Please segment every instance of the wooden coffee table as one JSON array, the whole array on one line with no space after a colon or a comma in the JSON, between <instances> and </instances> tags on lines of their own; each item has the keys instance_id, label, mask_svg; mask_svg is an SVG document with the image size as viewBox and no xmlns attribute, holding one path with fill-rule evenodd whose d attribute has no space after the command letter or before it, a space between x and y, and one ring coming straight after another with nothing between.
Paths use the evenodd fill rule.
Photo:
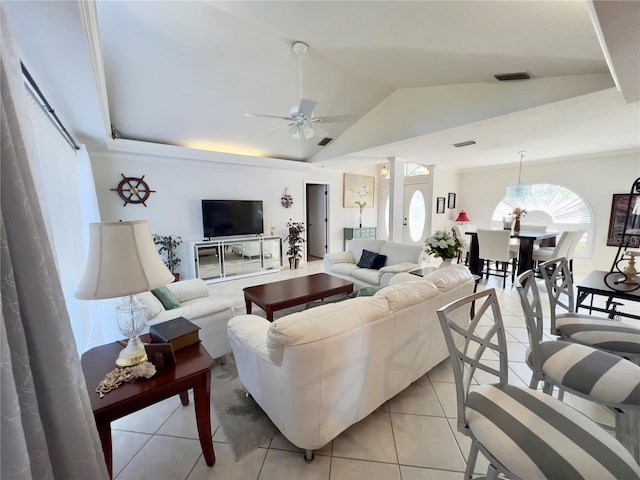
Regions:
<instances>
[{"instance_id":1,"label":"wooden coffee table","mask_svg":"<svg viewBox=\"0 0 640 480\"><path fill-rule=\"evenodd\" d=\"M280 310L343 293L347 294L353 291L353 282L323 273L310 275L261 285L243 288L247 313L250 314L252 301L266 312L267 320L272 321L274 312Z\"/></svg>"},{"instance_id":2,"label":"wooden coffee table","mask_svg":"<svg viewBox=\"0 0 640 480\"><path fill-rule=\"evenodd\" d=\"M194 392L196 419L200 443L207 466L213 466L215 462L210 420L210 371L214 364L213 360L201 343L175 351L176 364L158 372L150 379L139 378L122 384L116 389L106 393L102 399L94 390L105 376L116 367L114 362L123 346L116 342L90 349L82 355L81 362L92 408L110 477L112 477L112 442L110 422L175 395L179 395L183 406L188 404L188 389L193 388Z\"/></svg>"}]
</instances>

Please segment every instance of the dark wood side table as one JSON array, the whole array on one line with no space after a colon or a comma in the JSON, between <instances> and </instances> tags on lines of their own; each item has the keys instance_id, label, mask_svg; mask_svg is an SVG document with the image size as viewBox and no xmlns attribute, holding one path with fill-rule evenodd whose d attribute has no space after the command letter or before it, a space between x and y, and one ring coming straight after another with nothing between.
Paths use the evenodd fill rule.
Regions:
<instances>
[{"instance_id":1,"label":"dark wood side table","mask_svg":"<svg viewBox=\"0 0 640 480\"><path fill-rule=\"evenodd\" d=\"M118 388L106 394L101 398L95 389L106 374L115 368L115 361L122 347L119 343L115 342L90 349L82 355L81 362L94 415L110 477L112 477L112 440L110 422L175 395L179 395L183 405L188 405L187 389L193 388L194 392L196 418L199 437L204 457L208 466L213 466L215 461L210 420L210 371L215 363L202 344L193 345L175 352L176 364L158 372L150 379L141 378L122 383Z\"/></svg>"}]
</instances>

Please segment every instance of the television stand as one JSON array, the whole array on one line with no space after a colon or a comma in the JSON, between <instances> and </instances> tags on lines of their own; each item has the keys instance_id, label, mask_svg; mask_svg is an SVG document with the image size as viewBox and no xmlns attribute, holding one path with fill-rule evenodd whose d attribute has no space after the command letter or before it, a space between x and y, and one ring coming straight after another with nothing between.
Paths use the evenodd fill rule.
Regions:
<instances>
[{"instance_id":1,"label":"television stand","mask_svg":"<svg viewBox=\"0 0 640 480\"><path fill-rule=\"evenodd\" d=\"M283 264L282 238L278 236L260 236L250 235L238 237L223 237L206 240L189 242L188 257L190 278L200 278L209 283L281 271Z\"/></svg>"}]
</instances>

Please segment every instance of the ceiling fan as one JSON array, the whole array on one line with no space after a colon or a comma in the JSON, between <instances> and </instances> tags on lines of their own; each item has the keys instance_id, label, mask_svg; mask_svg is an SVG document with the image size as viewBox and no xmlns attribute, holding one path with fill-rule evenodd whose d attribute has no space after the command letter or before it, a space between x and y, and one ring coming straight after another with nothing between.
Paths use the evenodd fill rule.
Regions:
<instances>
[{"instance_id":1,"label":"ceiling fan","mask_svg":"<svg viewBox=\"0 0 640 480\"><path fill-rule=\"evenodd\" d=\"M303 98L302 57L308 50L308 44L298 41L293 43L293 51L298 55L300 86L300 105L291 107L289 116L270 115L264 114L246 113L245 116L273 118L289 121L289 133L293 138L300 139L310 139L316 135L316 124L322 123L343 122L349 122L355 120L356 115L346 115L317 117L313 116L313 111L318 103L309 99Z\"/></svg>"}]
</instances>

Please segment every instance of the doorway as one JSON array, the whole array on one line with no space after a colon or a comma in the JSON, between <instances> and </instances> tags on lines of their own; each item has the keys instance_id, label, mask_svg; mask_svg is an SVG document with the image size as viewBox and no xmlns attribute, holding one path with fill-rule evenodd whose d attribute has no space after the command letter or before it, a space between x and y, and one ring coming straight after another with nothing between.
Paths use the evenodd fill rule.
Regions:
<instances>
[{"instance_id":1,"label":"doorway","mask_svg":"<svg viewBox=\"0 0 640 480\"><path fill-rule=\"evenodd\" d=\"M328 251L329 233L329 216L328 211L329 189L329 185L325 184L307 183L305 187L306 199L306 214L307 224L306 247L307 261L314 259L322 259Z\"/></svg>"},{"instance_id":2,"label":"doorway","mask_svg":"<svg viewBox=\"0 0 640 480\"><path fill-rule=\"evenodd\" d=\"M406 178L403 190L403 227L401 239L401 243L418 245L423 243L426 238L430 233L431 225L431 219L429 213L431 210L431 185L429 181L422 178ZM381 208L379 212L379 238L388 240L390 233L390 218L389 214L390 204L390 190L389 185L382 185L380 188Z\"/></svg>"}]
</instances>

